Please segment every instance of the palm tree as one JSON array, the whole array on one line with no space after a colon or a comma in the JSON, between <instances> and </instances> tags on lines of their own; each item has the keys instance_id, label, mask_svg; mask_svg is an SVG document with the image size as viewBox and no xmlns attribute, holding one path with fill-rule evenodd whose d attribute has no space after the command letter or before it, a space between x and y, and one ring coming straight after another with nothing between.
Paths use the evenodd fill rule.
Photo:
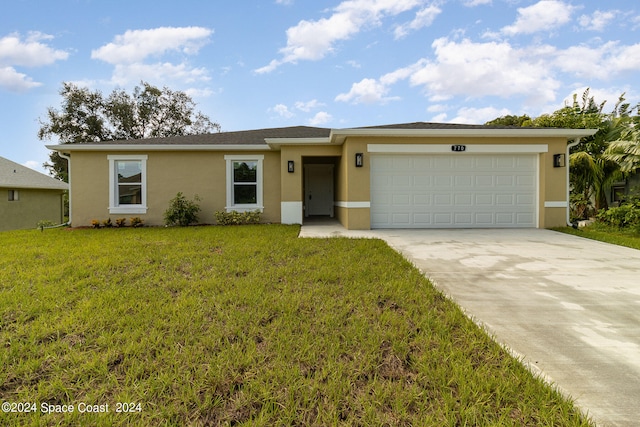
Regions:
<instances>
[{"instance_id":1,"label":"palm tree","mask_svg":"<svg viewBox=\"0 0 640 427\"><path fill-rule=\"evenodd\" d=\"M628 120L625 124L618 137L610 143L603 156L607 159L615 162L619 164L621 171L629 173L634 172L640 168L640 131L638 128L638 123L635 123L634 120Z\"/></svg>"}]
</instances>

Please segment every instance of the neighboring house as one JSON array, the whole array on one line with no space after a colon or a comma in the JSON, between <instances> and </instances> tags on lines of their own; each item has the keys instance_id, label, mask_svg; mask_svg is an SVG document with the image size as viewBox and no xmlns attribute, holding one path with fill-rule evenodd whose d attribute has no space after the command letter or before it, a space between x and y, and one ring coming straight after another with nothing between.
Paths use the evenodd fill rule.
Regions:
<instances>
[{"instance_id":1,"label":"neighboring house","mask_svg":"<svg viewBox=\"0 0 640 427\"><path fill-rule=\"evenodd\" d=\"M28 168L0 156L0 231L19 229L36 228L38 221L47 220L60 225L64 220L64 205L63 194L69 188L68 184Z\"/></svg>"},{"instance_id":2,"label":"neighboring house","mask_svg":"<svg viewBox=\"0 0 640 427\"><path fill-rule=\"evenodd\" d=\"M606 195L609 206L612 207L619 206L620 203L626 200L631 196L640 196L640 172L636 171L637 172L630 173L624 180L613 183Z\"/></svg>"},{"instance_id":3,"label":"neighboring house","mask_svg":"<svg viewBox=\"0 0 640 427\"><path fill-rule=\"evenodd\" d=\"M462 228L549 227L566 225L568 215L568 144L593 134L597 130L495 127L430 123L410 123L394 125L343 129L296 127L255 130L166 138L46 146L70 156L71 213L73 226L88 226L93 219L141 217L147 225L161 225L170 200L180 191L188 198L200 196L200 222L214 224L214 211L261 210L263 222L301 224L309 217L322 216L334 217L348 229L393 228Z\"/></svg>"}]
</instances>

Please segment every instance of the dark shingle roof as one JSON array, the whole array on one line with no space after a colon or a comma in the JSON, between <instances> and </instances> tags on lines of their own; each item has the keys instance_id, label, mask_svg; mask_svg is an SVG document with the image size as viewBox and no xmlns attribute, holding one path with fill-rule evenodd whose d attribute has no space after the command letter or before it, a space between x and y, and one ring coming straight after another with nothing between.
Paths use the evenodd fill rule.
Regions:
<instances>
[{"instance_id":1,"label":"dark shingle roof","mask_svg":"<svg viewBox=\"0 0 640 427\"><path fill-rule=\"evenodd\" d=\"M392 124L375 126L359 127L355 129L414 129L418 130L437 129L439 130L452 129L516 129L514 128L523 129L527 129L517 126L493 126L474 124L439 123L427 122L414 122L412 123Z\"/></svg>"},{"instance_id":2,"label":"dark shingle roof","mask_svg":"<svg viewBox=\"0 0 640 427\"><path fill-rule=\"evenodd\" d=\"M41 173L21 165L5 158L0 157L0 187L9 188L53 189L60 190L68 189L68 184Z\"/></svg>"},{"instance_id":3,"label":"dark shingle roof","mask_svg":"<svg viewBox=\"0 0 640 427\"><path fill-rule=\"evenodd\" d=\"M328 137L332 129L301 126L295 127L275 128L241 131L237 131L216 133L195 135L179 136L160 138L135 139L103 142L108 144L129 145L151 145L155 144L172 145L179 145L183 144L192 145L261 145L265 145L265 138L305 138Z\"/></svg>"}]
</instances>

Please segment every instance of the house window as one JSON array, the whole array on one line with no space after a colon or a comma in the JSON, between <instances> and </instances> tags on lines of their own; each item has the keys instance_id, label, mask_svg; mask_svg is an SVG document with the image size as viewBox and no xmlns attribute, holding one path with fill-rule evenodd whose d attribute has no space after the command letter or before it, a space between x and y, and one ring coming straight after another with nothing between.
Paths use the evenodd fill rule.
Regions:
<instances>
[{"instance_id":1,"label":"house window","mask_svg":"<svg viewBox=\"0 0 640 427\"><path fill-rule=\"evenodd\" d=\"M108 155L109 165L110 181L109 196L109 213L116 214L143 214L147 212L146 188L146 167L147 155Z\"/></svg>"},{"instance_id":2,"label":"house window","mask_svg":"<svg viewBox=\"0 0 640 427\"><path fill-rule=\"evenodd\" d=\"M241 212L255 210L263 211L263 165L264 155L226 155L227 187L227 197L226 210L231 211L235 210Z\"/></svg>"},{"instance_id":3,"label":"house window","mask_svg":"<svg viewBox=\"0 0 640 427\"><path fill-rule=\"evenodd\" d=\"M611 198L612 202L615 202L620 203L624 201L625 197L625 193L626 187L625 183L617 183L611 186Z\"/></svg>"},{"instance_id":4,"label":"house window","mask_svg":"<svg viewBox=\"0 0 640 427\"><path fill-rule=\"evenodd\" d=\"M18 190L8 190L8 201L18 201L19 199L19 194Z\"/></svg>"}]
</instances>

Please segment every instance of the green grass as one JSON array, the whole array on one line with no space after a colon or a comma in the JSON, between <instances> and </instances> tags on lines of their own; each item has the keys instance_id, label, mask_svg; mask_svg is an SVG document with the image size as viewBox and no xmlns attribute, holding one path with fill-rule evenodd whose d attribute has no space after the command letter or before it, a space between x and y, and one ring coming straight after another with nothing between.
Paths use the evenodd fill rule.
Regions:
<instances>
[{"instance_id":1,"label":"green grass","mask_svg":"<svg viewBox=\"0 0 640 427\"><path fill-rule=\"evenodd\" d=\"M427 279L382 241L347 239L297 239L298 226L265 226L22 231L0 233L0 401L36 403L35 414L0 413L0 425L145 425L249 425L253 426L292 425L415 426L510 425L588 426L589 422L559 393L534 376L467 318L452 302L436 291ZM42 414L42 404L74 405L74 414ZM109 414L78 413L80 404L109 405ZM140 403L139 412L115 413L117 402Z\"/></svg>"},{"instance_id":2,"label":"green grass","mask_svg":"<svg viewBox=\"0 0 640 427\"><path fill-rule=\"evenodd\" d=\"M605 225L597 223L584 228L576 229L569 227L555 228L554 230L582 237L636 249L640 249L640 235L637 231L605 226Z\"/></svg>"}]
</instances>

